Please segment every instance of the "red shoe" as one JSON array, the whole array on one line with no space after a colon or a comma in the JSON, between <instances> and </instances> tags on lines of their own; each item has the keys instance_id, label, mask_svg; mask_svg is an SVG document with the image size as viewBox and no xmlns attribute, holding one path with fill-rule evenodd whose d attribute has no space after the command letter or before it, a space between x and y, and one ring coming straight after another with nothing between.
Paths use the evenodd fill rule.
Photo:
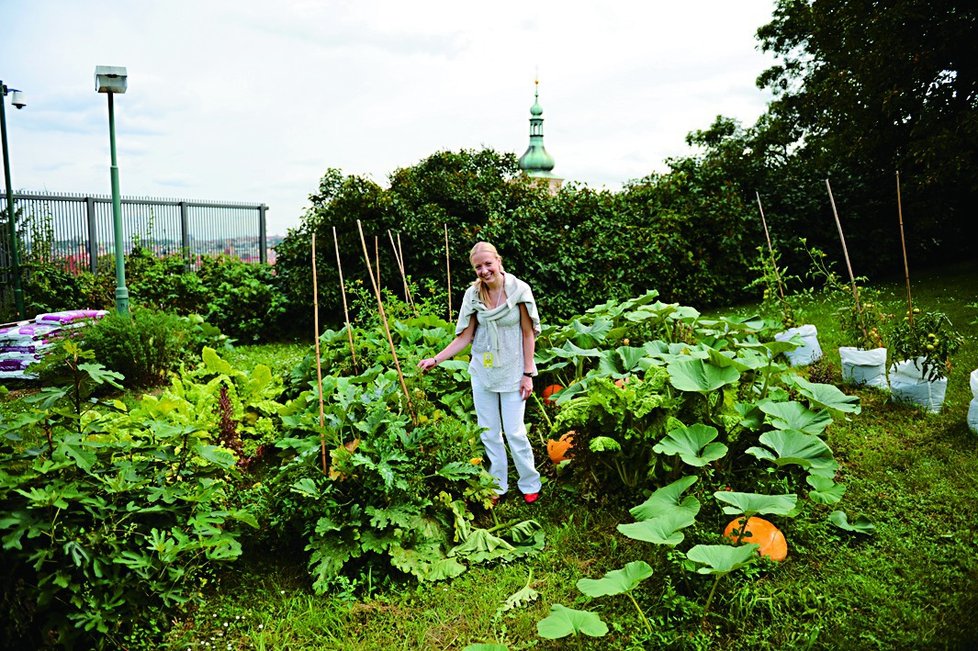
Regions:
<instances>
[{"instance_id":1,"label":"red shoe","mask_svg":"<svg viewBox=\"0 0 978 651\"><path fill-rule=\"evenodd\" d=\"M524 499L527 504L531 504L537 501L540 496L540 492L524 494Z\"/></svg>"}]
</instances>

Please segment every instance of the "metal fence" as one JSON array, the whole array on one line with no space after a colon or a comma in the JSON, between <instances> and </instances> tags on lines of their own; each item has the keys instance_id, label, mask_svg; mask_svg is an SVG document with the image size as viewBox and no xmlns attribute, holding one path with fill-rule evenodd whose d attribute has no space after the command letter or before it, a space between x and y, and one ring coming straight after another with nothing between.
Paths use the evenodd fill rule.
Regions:
<instances>
[{"instance_id":1,"label":"metal fence","mask_svg":"<svg viewBox=\"0 0 978 651\"><path fill-rule=\"evenodd\" d=\"M171 199L122 197L122 244L127 253L137 244L160 255L185 255L190 268L198 268L203 257L227 253L245 261L268 262L268 247L266 225L267 205L194 201ZM58 193L21 192L13 194L21 262L36 260L54 261L63 260L66 268L75 273L87 270L95 272L99 256L114 256L114 240L111 196ZM0 304L6 304L12 297L12 283L7 202L5 192L0 198Z\"/></svg>"}]
</instances>

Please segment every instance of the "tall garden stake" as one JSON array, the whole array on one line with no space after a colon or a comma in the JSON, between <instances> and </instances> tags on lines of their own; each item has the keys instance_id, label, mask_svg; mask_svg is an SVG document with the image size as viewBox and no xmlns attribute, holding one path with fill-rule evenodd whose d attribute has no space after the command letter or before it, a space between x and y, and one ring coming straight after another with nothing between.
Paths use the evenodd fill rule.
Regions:
<instances>
[{"instance_id":1,"label":"tall garden stake","mask_svg":"<svg viewBox=\"0 0 978 651\"><path fill-rule=\"evenodd\" d=\"M402 277L405 303L414 309L415 314L417 317L417 310L414 306L406 278L405 268L403 262L403 253L399 250L400 238L398 234L398 243L395 244L393 236L389 228L387 232L391 243L396 263Z\"/></svg>"},{"instance_id":2,"label":"tall garden stake","mask_svg":"<svg viewBox=\"0 0 978 651\"><path fill-rule=\"evenodd\" d=\"M397 250L398 248L402 276L406 276L404 260L405 262L405 258L401 244L400 234L398 232L397 239ZM405 278L405 286L407 290L408 301L414 311L416 316L418 316L418 311L413 301L413 297L411 294L410 287L406 282L406 277Z\"/></svg>"},{"instance_id":3,"label":"tall garden stake","mask_svg":"<svg viewBox=\"0 0 978 651\"><path fill-rule=\"evenodd\" d=\"M359 374L354 345L352 330L352 324L349 317L345 287L339 251L337 234L335 226L332 227L341 292L347 336L350 349L354 372Z\"/></svg>"},{"instance_id":4,"label":"tall garden stake","mask_svg":"<svg viewBox=\"0 0 978 651\"><path fill-rule=\"evenodd\" d=\"M900 235L904 266L907 295L907 312L910 326L913 327L913 311L907 254L905 242L900 185L900 176L898 170L896 176L897 200Z\"/></svg>"},{"instance_id":5,"label":"tall garden stake","mask_svg":"<svg viewBox=\"0 0 978 651\"><path fill-rule=\"evenodd\" d=\"M413 407L396 352L383 304L379 283L379 274L375 277L371 264L369 255L360 220L357 220L357 224L369 275L372 283L378 304L379 313L381 318L402 389L406 398L409 414L413 423L417 424L417 419L414 413ZM374 241L377 242L376 236Z\"/></svg>"},{"instance_id":6,"label":"tall garden stake","mask_svg":"<svg viewBox=\"0 0 978 651\"><path fill-rule=\"evenodd\" d=\"M446 271L447 275L448 305L448 321L453 322L452 294L450 266L449 245L447 224L443 224L444 227L445 241Z\"/></svg>"},{"instance_id":7,"label":"tall garden stake","mask_svg":"<svg viewBox=\"0 0 978 651\"><path fill-rule=\"evenodd\" d=\"M862 308L859 299L858 289L852 269L843 232L829 181L829 179L825 180L834 216L841 242L849 276L856 309L859 314L862 315ZM868 339L868 334L866 331L863 319L859 319L860 326L864 339Z\"/></svg>"},{"instance_id":8,"label":"tall garden stake","mask_svg":"<svg viewBox=\"0 0 978 651\"><path fill-rule=\"evenodd\" d=\"M784 301L785 297L783 283L781 278L769 233L759 193L755 192L766 239L768 249L771 257L772 265L777 280L779 293L781 300Z\"/></svg>"},{"instance_id":9,"label":"tall garden stake","mask_svg":"<svg viewBox=\"0 0 978 651\"><path fill-rule=\"evenodd\" d=\"M325 427L323 387L320 348L319 316L318 301L318 287L316 265L316 256L315 233L313 231L311 241L311 252L313 291L316 366L317 372L317 384L319 396L319 416L322 470L325 475L328 471L326 456Z\"/></svg>"}]
</instances>

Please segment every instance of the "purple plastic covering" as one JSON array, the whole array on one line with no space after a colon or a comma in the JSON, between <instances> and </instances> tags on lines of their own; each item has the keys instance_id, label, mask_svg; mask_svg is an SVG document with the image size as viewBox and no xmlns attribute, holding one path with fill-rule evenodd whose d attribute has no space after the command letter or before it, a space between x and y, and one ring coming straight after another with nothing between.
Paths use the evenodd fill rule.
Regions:
<instances>
[{"instance_id":1,"label":"purple plastic covering","mask_svg":"<svg viewBox=\"0 0 978 651\"><path fill-rule=\"evenodd\" d=\"M39 324L55 323L58 324L67 324L72 323L86 319L97 319L107 314L107 310L69 310L65 311L40 314L35 317L35 322Z\"/></svg>"},{"instance_id":2,"label":"purple plastic covering","mask_svg":"<svg viewBox=\"0 0 978 651\"><path fill-rule=\"evenodd\" d=\"M16 325L3 328L0 328L0 341L7 341L28 342L35 339L38 339L51 332L58 330L60 326L53 323L28 323L25 325Z\"/></svg>"},{"instance_id":3,"label":"purple plastic covering","mask_svg":"<svg viewBox=\"0 0 978 651\"><path fill-rule=\"evenodd\" d=\"M36 359L14 359L0 358L0 371L22 371L38 360Z\"/></svg>"},{"instance_id":4,"label":"purple plastic covering","mask_svg":"<svg viewBox=\"0 0 978 651\"><path fill-rule=\"evenodd\" d=\"M0 355L11 353L22 353L31 354L40 353L51 346L45 339L44 341L27 344L7 342L8 343L0 342Z\"/></svg>"}]
</instances>

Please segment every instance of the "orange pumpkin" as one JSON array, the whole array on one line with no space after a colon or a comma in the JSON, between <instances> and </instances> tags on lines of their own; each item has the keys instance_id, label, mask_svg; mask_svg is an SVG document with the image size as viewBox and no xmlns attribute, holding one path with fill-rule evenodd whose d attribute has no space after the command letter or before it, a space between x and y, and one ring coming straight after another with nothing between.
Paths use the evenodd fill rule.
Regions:
<instances>
[{"instance_id":1,"label":"orange pumpkin","mask_svg":"<svg viewBox=\"0 0 978 651\"><path fill-rule=\"evenodd\" d=\"M574 431L570 430L564 434L557 440L550 439L547 443L547 452L552 462L556 465L568 458L568 451L573 447Z\"/></svg>"},{"instance_id":2,"label":"orange pumpkin","mask_svg":"<svg viewBox=\"0 0 978 651\"><path fill-rule=\"evenodd\" d=\"M783 561L787 555L787 542L781 531L770 522L758 517L751 517L747 522L743 535L738 538L737 534L743 523L743 518L738 518L730 522L724 530L723 535L738 544L743 543L754 543L759 545L758 553L775 561Z\"/></svg>"},{"instance_id":3,"label":"orange pumpkin","mask_svg":"<svg viewBox=\"0 0 978 651\"><path fill-rule=\"evenodd\" d=\"M543 399L546 404L553 404L555 400L555 395L565 387L558 384L553 384L544 388L543 393Z\"/></svg>"}]
</instances>

